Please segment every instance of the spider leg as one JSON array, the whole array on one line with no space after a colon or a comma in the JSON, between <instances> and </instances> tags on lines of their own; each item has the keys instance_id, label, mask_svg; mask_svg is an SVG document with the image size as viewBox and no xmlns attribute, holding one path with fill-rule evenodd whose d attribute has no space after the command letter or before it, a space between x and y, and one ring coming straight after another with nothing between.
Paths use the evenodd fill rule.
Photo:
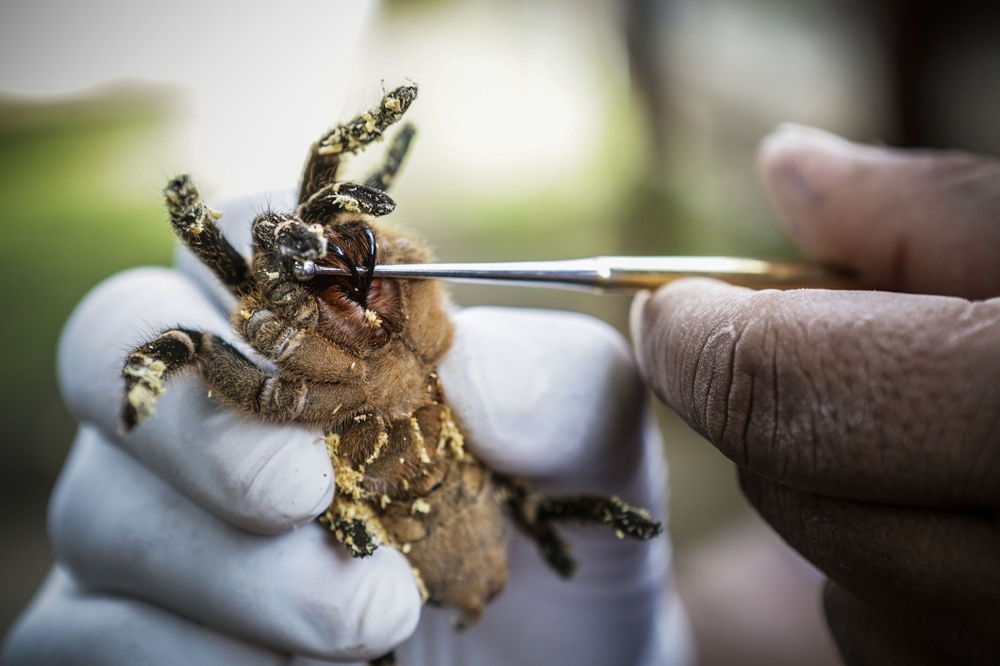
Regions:
<instances>
[{"instance_id":1,"label":"spider leg","mask_svg":"<svg viewBox=\"0 0 1000 666\"><path fill-rule=\"evenodd\" d=\"M384 191L390 187L406 155L415 132L415 127L407 122L400 130L393 139L383 161L382 165L365 180L364 185Z\"/></svg>"},{"instance_id":2,"label":"spider leg","mask_svg":"<svg viewBox=\"0 0 1000 666\"><path fill-rule=\"evenodd\" d=\"M651 519L647 511L628 504L616 496L582 495L558 498L545 497L535 493L524 481L497 476L497 483L503 490L515 524L538 544L544 558L558 573L565 577L572 576L576 569L576 563L570 555L568 547L557 535L552 526L555 521L570 522L598 523L611 527L620 538L627 536L643 540L653 538L662 532L662 524Z\"/></svg>"},{"instance_id":3,"label":"spider leg","mask_svg":"<svg viewBox=\"0 0 1000 666\"><path fill-rule=\"evenodd\" d=\"M281 365L284 370L320 382L347 381L356 375L357 357L341 348L333 345L307 326L301 327L280 316L263 301L258 306L249 308L242 313L236 313L232 320L236 331L241 334L254 349L265 357Z\"/></svg>"},{"instance_id":4,"label":"spider leg","mask_svg":"<svg viewBox=\"0 0 1000 666\"><path fill-rule=\"evenodd\" d=\"M512 520L521 531L536 542L545 561L558 573L565 578L573 577L578 566L571 554L568 544L560 538L548 520L540 520L537 514L537 502L539 498L525 482L495 475L498 486L506 497L506 501Z\"/></svg>"},{"instance_id":5,"label":"spider leg","mask_svg":"<svg viewBox=\"0 0 1000 666\"><path fill-rule=\"evenodd\" d=\"M202 199L194 183L188 175L182 175L170 181L163 191L172 227L181 240L201 261L207 265L230 291L239 295L250 281L250 270L244 257L224 238L215 222L222 214L209 208Z\"/></svg>"},{"instance_id":6,"label":"spider leg","mask_svg":"<svg viewBox=\"0 0 1000 666\"><path fill-rule=\"evenodd\" d=\"M359 507L364 511L364 507L360 503L346 500L339 496L335 496L333 503L329 509L319 517L320 522L328 527L333 533L336 539L346 547L353 557L362 558L371 555L377 548L379 544L378 536L371 530L367 521L357 517Z\"/></svg>"},{"instance_id":7,"label":"spider leg","mask_svg":"<svg viewBox=\"0 0 1000 666\"><path fill-rule=\"evenodd\" d=\"M225 402L239 408L247 413L282 422L328 423L343 408L344 414L363 407L364 397L351 390L351 383L337 380L321 383L303 378L265 372L234 347L212 333L177 328L162 332L157 338L140 346L128 356L123 371L126 393L122 415L125 431L131 430L152 414L169 378L188 368L198 368L212 391Z\"/></svg>"},{"instance_id":8,"label":"spider leg","mask_svg":"<svg viewBox=\"0 0 1000 666\"><path fill-rule=\"evenodd\" d=\"M305 222L322 224L330 220L332 216L345 211L365 214L380 217L391 213L397 205L387 194L376 188L352 182L342 181L328 186L318 191L298 207L297 213Z\"/></svg>"},{"instance_id":9,"label":"spider leg","mask_svg":"<svg viewBox=\"0 0 1000 666\"><path fill-rule=\"evenodd\" d=\"M126 396L122 416L126 432L138 425L152 414L168 379L183 370L194 367L200 369L209 386L225 400L250 412L259 412L260 394L270 377L235 348L214 334L181 328L163 331L157 338L139 347L130 354L123 369L126 388Z\"/></svg>"},{"instance_id":10,"label":"spider leg","mask_svg":"<svg viewBox=\"0 0 1000 666\"><path fill-rule=\"evenodd\" d=\"M416 97L417 91L416 86L402 86L384 95L378 106L357 116L348 122L336 126L323 135L312 147L305 166L299 199L300 203L305 202L321 189L335 181L342 156L358 152L370 143L380 138L388 127L399 120Z\"/></svg>"},{"instance_id":11,"label":"spider leg","mask_svg":"<svg viewBox=\"0 0 1000 666\"><path fill-rule=\"evenodd\" d=\"M621 537L627 536L638 539L647 540L660 534L663 530L661 523L654 521L646 510L632 506L615 496L579 495L559 498L543 498L538 504L538 519L542 521L574 521L598 523L611 527Z\"/></svg>"}]
</instances>

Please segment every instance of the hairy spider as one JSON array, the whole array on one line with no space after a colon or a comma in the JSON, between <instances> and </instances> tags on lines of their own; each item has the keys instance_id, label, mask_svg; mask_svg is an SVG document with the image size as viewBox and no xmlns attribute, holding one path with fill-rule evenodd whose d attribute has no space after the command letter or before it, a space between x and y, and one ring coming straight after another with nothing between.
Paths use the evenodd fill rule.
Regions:
<instances>
[{"instance_id":1,"label":"hairy spider","mask_svg":"<svg viewBox=\"0 0 1000 666\"><path fill-rule=\"evenodd\" d=\"M167 330L129 354L123 370L126 390L122 420L129 431L151 415L168 377L187 368L197 368L215 396L249 414L269 420L310 425L322 430L335 473L335 497L321 520L354 556L365 557L381 544L396 547L409 559L427 602L457 607L464 625L478 620L486 603L502 590L507 576L502 512L506 508L514 523L537 542L546 561L562 576L571 576L576 565L551 523L564 520L604 523L622 534L646 540L662 530L645 512L614 497L543 498L524 482L493 473L466 448L463 435L446 401L435 367L450 345L452 334L444 289L437 281L374 279L374 265L429 261L429 251L412 237L375 221L396 208L387 193L415 134L408 124L394 136L381 167L361 183L337 180L341 159L366 147L400 119L417 95L416 87L404 86L385 94L378 106L327 132L311 147L295 212L264 212L252 222L253 254L250 264L221 234L215 220L221 215L208 207L187 175L170 181L164 192L171 223L178 236L239 299L231 320L238 334L277 369L266 371L214 334L182 328ZM306 262L342 268L342 275L309 275Z\"/></svg>"}]
</instances>

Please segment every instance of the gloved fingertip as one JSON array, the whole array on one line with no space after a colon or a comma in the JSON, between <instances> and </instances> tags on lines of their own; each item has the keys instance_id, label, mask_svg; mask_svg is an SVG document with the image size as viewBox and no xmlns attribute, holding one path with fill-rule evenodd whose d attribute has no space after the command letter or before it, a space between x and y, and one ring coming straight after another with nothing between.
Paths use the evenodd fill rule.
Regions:
<instances>
[{"instance_id":1,"label":"gloved fingertip","mask_svg":"<svg viewBox=\"0 0 1000 666\"><path fill-rule=\"evenodd\" d=\"M412 635L417 627L423 606L420 590L411 564L398 550L382 546L365 559L341 558L331 564L329 575L316 579L314 570L306 568L306 576L299 575L299 569L288 568L282 573L288 577L288 588L294 592L285 602L295 602L297 614L294 625L304 644L312 647L307 652L319 657L341 661L365 661L389 652Z\"/></svg>"},{"instance_id":2,"label":"gloved fingertip","mask_svg":"<svg viewBox=\"0 0 1000 666\"><path fill-rule=\"evenodd\" d=\"M256 532L268 534L280 533L311 521L324 512L330 505L335 491L333 470L322 439L309 432L298 433L285 445L277 449L253 477L245 492L242 511L253 524L251 529Z\"/></svg>"}]
</instances>

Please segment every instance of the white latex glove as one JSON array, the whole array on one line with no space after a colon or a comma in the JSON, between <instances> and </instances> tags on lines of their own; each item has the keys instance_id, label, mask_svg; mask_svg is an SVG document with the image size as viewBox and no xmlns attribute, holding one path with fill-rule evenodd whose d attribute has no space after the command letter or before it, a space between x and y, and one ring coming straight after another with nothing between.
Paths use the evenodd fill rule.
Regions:
<instances>
[{"instance_id":1,"label":"white latex glove","mask_svg":"<svg viewBox=\"0 0 1000 666\"><path fill-rule=\"evenodd\" d=\"M200 265L182 251L178 270L146 268L123 273L98 286L80 305L64 331L59 354L59 374L66 402L82 424L51 504L50 531L58 565L8 638L3 664L304 664L316 659L359 662L396 648L402 666L465 664L681 664L690 661L685 618L669 583L670 545L665 534L647 543L617 539L609 529L562 527L581 566L577 577L564 581L545 565L534 544L511 527L508 589L487 609L481 622L461 634L452 630L450 609L422 608L408 562L397 550L382 546L370 558L354 559L314 519L327 508L334 491L331 466L318 432L294 426L261 425L212 400L198 377L190 373L169 383L153 417L126 437L120 433L121 367L126 352L164 327L183 326L211 331L233 342L226 314L232 301ZM455 344L439 368L446 394L478 456L499 471L525 476L552 493L597 492L616 495L661 514L666 504L666 469L659 438L647 412L645 395L624 341L607 325L573 314L476 307L457 313ZM253 212L280 202L261 199L224 207L230 238L245 245Z\"/></svg>"}]
</instances>

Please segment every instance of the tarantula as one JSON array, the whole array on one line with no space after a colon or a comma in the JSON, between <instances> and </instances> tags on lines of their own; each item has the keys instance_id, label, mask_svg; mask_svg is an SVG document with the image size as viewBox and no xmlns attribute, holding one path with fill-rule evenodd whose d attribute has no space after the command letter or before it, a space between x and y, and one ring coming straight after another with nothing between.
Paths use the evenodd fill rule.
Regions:
<instances>
[{"instance_id":1,"label":"tarantula","mask_svg":"<svg viewBox=\"0 0 1000 666\"><path fill-rule=\"evenodd\" d=\"M187 175L171 180L163 192L174 231L239 300L230 320L238 334L277 369L266 371L215 334L182 328L169 329L131 352L124 366L124 424L127 431L149 418L169 376L189 368L197 369L219 400L263 419L311 425L322 431L335 471L335 498L321 519L353 556L365 557L381 544L396 547L408 557L426 601L457 607L462 623L476 622L488 601L503 589L507 576L502 512L505 508L516 524L537 542L545 559L560 575L571 576L576 565L551 524L558 520L602 522L621 534L647 540L662 531L644 510L633 508L616 497L578 496L558 499L538 496L525 482L491 472L466 448L461 430L446 401L435 367L450 345L452 334L445 291L437 281L378 279L372 274L375 265L429 261L428 249L408 235L376 222L396 206L385 192L397 173L415 131L407 124L394 136L381 167L362 182L336 180L342 159L365 148L399 120L417 95L416 87L404 86L385 94L378 106L327 132L310 148L295 212L263 212L252 222L253 254L250 264L221 234L215 222L220 215L205 204ZM311 275L308 264L342 268L342 275Z\"/></svg>"}]
</instances>

